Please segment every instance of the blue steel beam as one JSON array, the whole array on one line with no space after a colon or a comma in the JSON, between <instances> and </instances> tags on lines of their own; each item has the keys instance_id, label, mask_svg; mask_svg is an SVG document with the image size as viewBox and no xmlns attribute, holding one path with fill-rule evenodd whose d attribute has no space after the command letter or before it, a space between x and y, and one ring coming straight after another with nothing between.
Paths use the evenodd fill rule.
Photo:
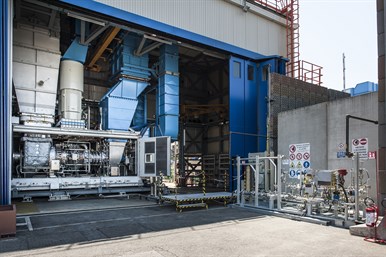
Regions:
<instances>
[{"instance_id":1,"label":"blue steel beam","mask_svg":"<svg viewBox=\"0 0 386 257\"><path fill-rule=\"evenodd\" d=\"M11 51L10 39L11 27L11 9L13 5L13 0L4 0L0 2L0 78L0 85L1 89L0 102L0 205L7 205L11 203L10 187L11 167L11 126L10 122L11 110L11 94L10 71L11 63L9 54Z\"/></svg>"},{"instance_id":2,"label":"blue steel beam","mask_svg":"<svg viewBox=\"0 0 386 257\"><path fill-rule=\"evenodd\" d=\"M168 34L181 39L184 39L198 43L209 47L218 49L232 54L241 56L247 59L260 60L279 57L280 56L266 56L217 40L204 36L179 28L163 23L138 15L103 4L92 0L61 0L61 2L87 9L105 15L131 23L139 25L144 28L149 29L156 33L158 32Z\"/></svg>"}]
</instances>

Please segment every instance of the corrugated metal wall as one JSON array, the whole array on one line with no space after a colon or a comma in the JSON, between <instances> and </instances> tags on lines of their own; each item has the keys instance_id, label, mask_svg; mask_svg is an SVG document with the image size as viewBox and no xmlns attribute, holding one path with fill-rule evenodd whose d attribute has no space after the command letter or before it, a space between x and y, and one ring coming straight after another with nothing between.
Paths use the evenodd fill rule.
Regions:
<instances>
[{"instance_id":1,"label":"corrugated metal wall","mask_svg":"<svg viewBox=\"0 0 386 257\"><path fill-rule=\"evenodd\" d=\"M113 0L95 0L99 2L170 25L233 45L258 53L265 55L277 55L286 56L286 37L285 20L281 17L270 14L271 18L275 18L275 22L264 16L267 11L252 5L250 11L246 12L242 10L241 0L133 0L129 1Z\"/></svg>"},{"instance_id":2,"label":"corrugated metal wall","mask_svg":"<svg viewBox=\"0 0 386 257\"><path fill-rule=\"evenodd\" d=\"M10 84L11 72L11 66L12 54L10 50L11 42L11 32L12 24L10 20L11 14L11 7L14 5L12 0L5 0L0 2L0 79L0 86L1 90L0 97L0 205L5 205L10 204L11 200L10 195L10 185L11 163L11 129L10 125L11 105L11 97L12 93Z\"/></svg>"}]
</instances>

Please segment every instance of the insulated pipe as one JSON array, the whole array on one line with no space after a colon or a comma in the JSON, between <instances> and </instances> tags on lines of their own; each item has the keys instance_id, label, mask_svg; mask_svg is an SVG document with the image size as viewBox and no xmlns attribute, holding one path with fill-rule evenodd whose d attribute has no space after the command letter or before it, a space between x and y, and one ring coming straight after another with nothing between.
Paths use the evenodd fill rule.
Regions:
<instances>
[{"instance_id":1,"label":"insulated pipe","mask_svg":"<svg viewBox=\"0 0 386 257\"><path fill-rule=\"evenodd\" d=\"M241 174L240 165L241 165L240 160L240 156L237 156L237 194L236 192L237 196L237 204L240 204L240 178Z\"/></svg>"},{"instance_id":2,"label":"insulated pipe","mask_svg":"<svg viewBox=\"0 0 386 257\"><path fill-rule=\"evenodd\" d=\"M81 103L82 99L84 76L84 69L83 64L77 61L71 60L62 60L60 66L60 111L61 117L65 119L76 120L81 120L82 108Z\"/></svg>"},{"instance_id":3,"label":"insulated pipe","mask_svg":"<svg viewBox=\"0 0 386 257\"><path fill-rule=\"evenodd\" d=\"M351 157L353 156L352 154L349 150L349 120L350 118L359 120L376 124L378 124L378 121L372 120L367 119L355 116L350 115L346 115L346 155L347 157Z\"/></svg>"},{"instance_id":4,"label":"insulated pipe","mask_svg":"<svg viewBox=\"0 0 386 257\"><path fill-rule=\"evenodd\" d=\"M64 129L53 127L39 127L20 125L13 125L13 132L25 133L32 134L42 134L57 135L72 136L95 137L100 138L123 139L137 139L140 137L138 132L106 130L107 131L93 130L88 130Z\"/></svg>"}]
</instances>

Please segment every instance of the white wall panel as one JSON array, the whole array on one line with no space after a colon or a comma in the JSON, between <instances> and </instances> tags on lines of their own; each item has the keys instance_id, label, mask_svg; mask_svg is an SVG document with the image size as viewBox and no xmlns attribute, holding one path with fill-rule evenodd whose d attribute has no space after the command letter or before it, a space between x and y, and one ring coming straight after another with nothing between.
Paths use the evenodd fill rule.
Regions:
<instances>
[{"instance_id":1,"label":"white wall panel","mask_svg":"<svg viewBox=\"0 0 386 257\"><path fill-rule=\"evenodd\" d=\"M248 4L250 8L248 12L244 12L241 7L242 0L129 0L125 1L117 0L94 0L96 1L170 25L233 45L255 52L266 55L277 55L286 56L286 37L285 20L281 17L258 7Z\"/></svg>"}]
</instances>

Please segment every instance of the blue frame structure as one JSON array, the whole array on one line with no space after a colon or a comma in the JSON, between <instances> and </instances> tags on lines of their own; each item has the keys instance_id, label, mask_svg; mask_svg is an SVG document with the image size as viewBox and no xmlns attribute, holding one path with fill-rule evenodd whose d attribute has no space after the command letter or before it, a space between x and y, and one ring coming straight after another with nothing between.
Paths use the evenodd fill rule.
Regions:
<instances>
[{"instance_id":1,"label":"blue frame structure","mask_svg":"<svg viewBox=\"0 0 386 257\"><path fill-rule=\"evenodd\" d=\"M282 58L279 56L266 56L226 43L204 36L176 27L160 22L154 20L107 5L91 0L60 0L61 2L69 4L93 11L100 14L109 16L131 23L142 26L142 27L160 32L191 41L214 48L221 50L252 60L263 60L271 58Z\"/></svg>"},{"instance_id":2,"label":"blue frame structure","mask_svg":"<svg viewBox=\"0 0 386 257\"><path fill-rule=\"evenodd\" d=\"M285 73L284 59L279 56L266 56L223 42L172 26L122 10L91 0L58 0L64 4L68 4L80 9L85 9L142 27L155 33L159 33L199 44L231 55L229 62L229 99L230 111L229 115L230 137L230 147L229 151L230 157L239 156L246 157L249 152L258 152L265 151L267 106L268 82L263 75L264 67L268 65L271 72ZM3 0L0 4L0 85L1 89L0 102L0 205L10 204L11 198L10 182L11 178L12 135L11 128L11 97L12 93L11 82L11 46L10 39L12 24L11 15L13 0ZM231 168L229 176L233 178L234 173ZM234 190L231 183L230 190Z\"/></svg>"},{"instance_id":3,"label":"blue frame structure","mask_svg":"<svg viewBox=\"0 0 386 257\"><path fill-rule=\"evenodd\" d=\"M0 2L0 77L0 85L1 89L0 102L0 205L8 205L11 201L10 189L11 171L11 127L10 123L11 109L11 95L12 95L10 79L10 29L11 25L9 20L11 11L12 1L4 0Z\"/></svg>"}]
</instances>

